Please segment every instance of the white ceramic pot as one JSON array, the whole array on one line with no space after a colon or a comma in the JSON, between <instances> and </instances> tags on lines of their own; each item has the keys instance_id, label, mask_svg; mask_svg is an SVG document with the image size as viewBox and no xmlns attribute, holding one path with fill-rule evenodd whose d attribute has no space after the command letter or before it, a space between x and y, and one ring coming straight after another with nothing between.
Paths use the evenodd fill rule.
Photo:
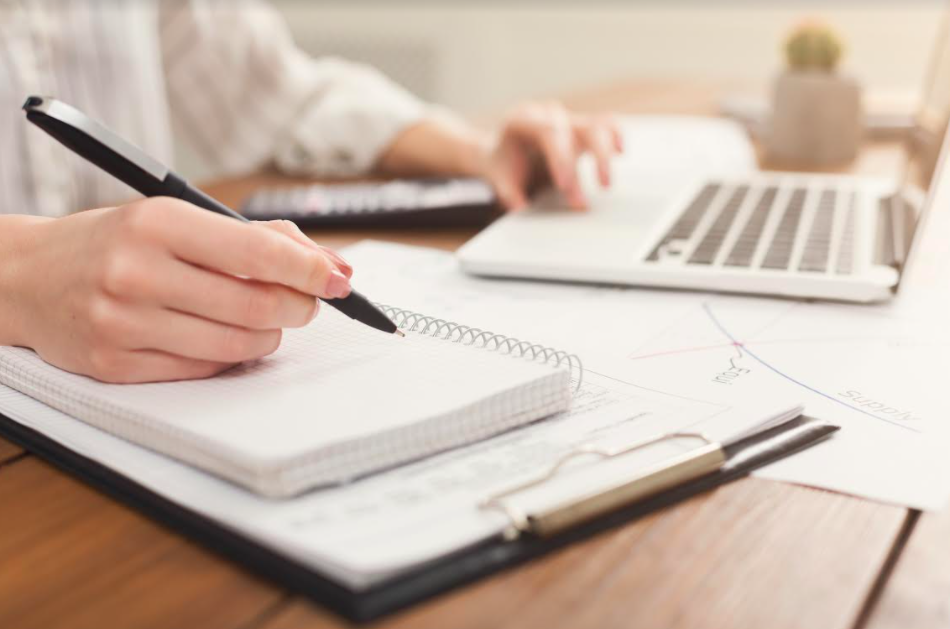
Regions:
<instances>
[{"instance_id":1,"label":"white ceramic pot","mask_svg":"<svg viewBox=\"0 0 950 629\"><path fill-rule=\"evenodd\" d=\"M788 70L778 77L774 85L772 114L767 141L768 158L772 160L810 165L829 165L845 163L854 159L861 139L863 128L860 87L853 78L835 73L819 70Z\"/></svg>"}]
</instances>

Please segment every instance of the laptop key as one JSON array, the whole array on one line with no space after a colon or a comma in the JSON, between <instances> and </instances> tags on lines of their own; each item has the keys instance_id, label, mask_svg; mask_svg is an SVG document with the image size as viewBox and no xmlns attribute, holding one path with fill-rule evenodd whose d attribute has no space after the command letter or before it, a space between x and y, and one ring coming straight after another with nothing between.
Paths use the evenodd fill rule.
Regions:
<instances>
[{"instance_id":1,"label":"laptop key","mask_svg":"<svg viewBox=\"0 0 950 629\"><path fill-rule=\"evenodd\" d=\"M798 228L805 202L806 192L805 188L796 188L793 193L771 242L761 268L774 269L787 269L792 255Z\"/></svg>"},{"instance_id":2,"label":"laptop key","mask_svg":"<svg viewBox=\"0 0 950 629\"><path fill-rule=\"evenodd\" d=\"M670 229L647 257L646 261L658 261L664 253L668 252L671 244L675 241L686 241L690 238L721 187L719 183L711 183L705 185L694 198Z\"/></svg>"},{"instance_id":3,"label":"laptop key","mask_svg":"<svg viewBox=\"0 0 950 629\"><path fill-rule=\"evenodd\" d=\"M688 261L689 264L710 264L714 261L723 242L730 229L739 209L749 190L749 186L745 185L737 187L732 195L700 242Z\"/></svg>"},{"instance_id":4,"label":"laptop key","mask_svg":"<svg viewBox=\"0 0 950 629\"><path fill-rule=\"evenodd\" d=\"M740 267L749 267L757 249L765 225L778 192L778 187L770 186L764 190L747 222L724 263L725 266Z\"/></svg>"},{"instance_id":5,"label":"laptop key","mask_svg":"<svg viewBox=\"0 0 950 629\"><path fill-rule=\"evenodd\" d=\"M836 190L824 190L821 194L816 208L815 214L798 269L804 272L825 272L828 267L831 241L831 233L835 212Z\"/></svg>"},{"instance_id":6,"label":"laptop key","mask_svg":"<svg viewBox=\"0 0 950 629\"><path fill-rule=\"evenodd\" d=\"M849 196L849 201L845 210L846 216L843 233L841 237L838 258L836 262L835 273L841 275L848 275L852 273L853 269L854 241L854 219L856 199L856 195L852 192Z\"/></svg>"}]
</instances>

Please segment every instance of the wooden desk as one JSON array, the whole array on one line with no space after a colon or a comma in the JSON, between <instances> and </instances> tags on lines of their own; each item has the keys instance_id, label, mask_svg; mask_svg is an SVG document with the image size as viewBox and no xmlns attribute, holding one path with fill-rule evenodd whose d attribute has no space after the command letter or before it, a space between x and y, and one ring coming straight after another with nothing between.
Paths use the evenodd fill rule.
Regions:
<instances>
[{"instance_id":1,"label":"wooden desk","mask_svg":"<svg viewBox=\"0 0 950 629\"><path fill-rule=\"evenodd\" d=\"M833 493L747 478L522 567L450 594L386 620L379 627L425 628L464 627L524 628L639 627L819 627L828 628L924 626L946 616L945 603L950 573L933 554L949 547L950 516L925 516L915 533L917 514ZM341 621L302 599L248 573L95 492L16 447L0 440L0 627L176 627L281 629L344 626ZM568 99L582 108L636 112L708 113L714 109L716 86L652 82L618 86ZM464 229L426 232L335 232L319 235L324 244L340 246L368 237L453 249L472 234ZM879 172L896 164L894 145L870 145L854 168ZM271 177L260 176L208 186L212 193L232 204ZM890 568L904 550L889 586Z\"/></svg>"}]
</instances>

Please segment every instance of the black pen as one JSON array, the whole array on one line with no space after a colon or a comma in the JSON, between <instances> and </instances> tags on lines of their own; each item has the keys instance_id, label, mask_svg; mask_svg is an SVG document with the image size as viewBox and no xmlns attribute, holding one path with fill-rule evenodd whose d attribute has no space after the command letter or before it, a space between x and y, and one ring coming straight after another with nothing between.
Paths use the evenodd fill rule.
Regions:
<instances>
[{"instance_id":1,"label":"black pen","mask_svg":"<svg viewBox=\"0 0 950 629\"><path fill-rule=\"evenodd\" d=\"M23 106L29 120L77 154L148 197L165 196L181 199L204 209L245 222L247 219L216 200L191 186L181 177L125 140L119 137L72 106L52 98L35 96L29 96ZM347 297L338 299L324 299L327 303L349 317L383 332L402 335L393 321L361 294L353 289Z\"/></svg>"}]
</instances>

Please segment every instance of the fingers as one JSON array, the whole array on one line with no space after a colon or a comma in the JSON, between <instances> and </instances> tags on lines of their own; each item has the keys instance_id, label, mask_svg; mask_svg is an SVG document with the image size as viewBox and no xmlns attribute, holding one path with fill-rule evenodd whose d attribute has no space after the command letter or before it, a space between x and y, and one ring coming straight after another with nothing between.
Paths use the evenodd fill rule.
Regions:
<instances>
[{"instance_id":1,"label":"fingers","mask_svg":"<svg viewBox=\"0 0 950 629\"><path fill-rule=\"evenodd\" d=\"M527 207L528 201L525 189L530 176L531 165L529 156L525 155L517 144L510 142L502 143L496 150L490 165L489 178L503 207L510 211L518 211Z\"/></svg>"},{"instance_id":2,"label":"fingers","mask_svg":"<svg viewBox=\"0 0 950 629\"><path fill-rule=\"evenodd\" d=\"M171 260L163 266L160 273L145 273L123 297L145 302L151 301L164 308L231 325L260 330L303 327L313 320L319 310L319 301L314 297L282 285L242 279L193 266L180 260Z\"/></svg>"},{"instance_id":3,"label":"fingers","mask_svg":"<svg viewBox=\"0 0 950 629\"><path fill-rule=\"evenodd\" d=\"M615 139L612 135L609 127L602 124L580 124L576 129L578 144L582 150L587 150L591 152L594 158L599 182L603 188L611 185L611 176L610 167L615 145Z\"/></svg>"},{"instance_id":4,"label":"fingers","mask_svg":"<svg viewBox=\"0 0 950 629\"><path fill-rule=\"evenodd\" d=\"M132 350L154 350L177 356L210 362L232 364L264 357L276 351L280 344L282 333L280 329L256 330L221 323L175 311L136 305L112 304L108 306L116 311L109 316L112 321L109 346Z\"/></svg>"},{"instance_id":5,"label":"fingers","mask_svg":"<svg viewBox=\"0 0 950 629\"><path fill-rule=\"evenodd\" d=\"M529 130L539 144L542 154L555 185L560 189L567 190L574 173L574 136L569 115L563 108L553 105L547 107Z\"/></svg>"},{"instance_id":6,"label":"fingers","mask_svg":"<svg viewBox=\"0 0 950 629\"><path fill-rule=\"evenodd\" d=\"M195 265L263 282L282 284L307 294L325 298L341 298L350 294L349 280L325 251L303 244L294 238L274 229L240 222L195 208L189 204L173 199L165 199L159 213L155 203L128 208L124 219L132 225L128 229L157 234L174 255Z\"/></svg>"},{"instance_id":7,"label":"fingers","mask_svg":"<svg viewBox=\"0 0 950 629\"><path fill-rule=\"evenodd\" d=\"M614 149L618 153L623 153L625 149L624 141L622 132L619 126L615 121L611 120L608 126L612 140Z\"/></svg>"},{"instance_id":8,"label":"fingers","mask_svg":"<svg viewBox=\"0 0 950 629\"><path fill-rule=\"evenodd\" d=\"M285 220L275 220L256 223L266 228L272 229L290 237L303 245L321 252L330 257L336 264L339 270L349 278L352 277L353 271L352 267L340 254L329 248L320 245L316 243L300 230L298 226L291 221Z\"/></svg>"},{"instance_id":9,"label":"fingers","mask_svg":"<svg viewBox=\"0 0 950 629\"><path fill-rule=\"evenodd\" d=\"M555 185L574 209L583 209L586 205L586 200L580 188L576 171L576 162L578 154L575 143L575 136L570 115L564 107L557 104L545 106L538 112L528 117L520 130L537 143L552 179Z\"/></svg>"},{"instance_id":10,"label":"fingers","mask_svg":"<svg viewBox=\"0 0 950 629\"><path fill-rule=\"evenodd\" d=\"M528 201L526 194L509 176L503 174L494 181L497 194L504 208L510 211L520 211L527 207Z\"/></svg>"},{"instance_id":11,"label":"fingers","mask_svg":"<svg viewBox=\"0 0 950 629\"><path fill-rule=\"evenodd\" d=\"M105 382L124 384L209 378L231 368L233 364L198 360L171 355L163 352L151 350L137 350L133 351L116 351L94 355L91 361L95 364L90 370L96 378Z\"/></svg>"},{"instance_id":12,"label":"fingers","mask_svg":"<svg viewBox=\"0 0 950 629\"><path fill-rule=\"evenodd\" d=\"M544 163L554 184L574 209L586 208L586 199L577 175L576 166L579 155L589 151L594 156L599 183L605 187L611 184L611 157L623 149L622 133L611 116L587 116L572 114L560 103L527 104L515 110L507 119L494 160L501 163L500 172L491 178L505 207L519 207L526 203L524 196L527 178L521 174L510 172L526 161L525 155L513 156L511 151L519 150L523 153L535 152Z\"/></svg>"}]
</instances>

